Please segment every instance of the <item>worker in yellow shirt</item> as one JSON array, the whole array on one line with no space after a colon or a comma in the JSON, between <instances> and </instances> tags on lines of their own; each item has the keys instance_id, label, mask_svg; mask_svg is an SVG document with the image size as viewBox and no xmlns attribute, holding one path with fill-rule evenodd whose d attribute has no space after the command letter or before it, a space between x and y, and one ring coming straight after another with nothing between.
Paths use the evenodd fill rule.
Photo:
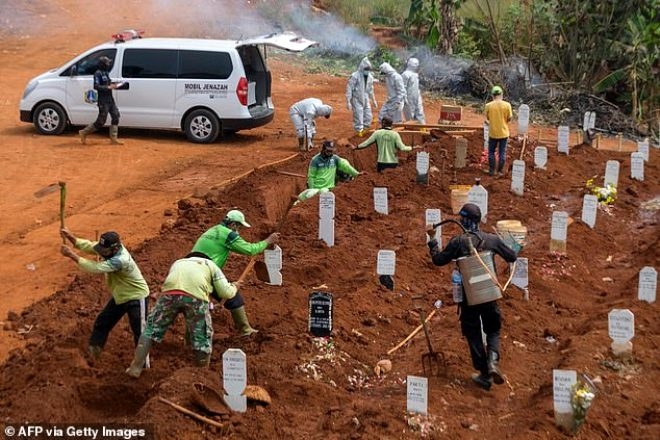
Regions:
<instances>
[{"instance_id":1,"label":"worker in yellow shirt","mask_svg":"<svg viewBox=\"0 0 660 440\"><path fill-rule=\"evenodd\" d=\"M511 104L503 99L503 89L497 85L492 88L491 94L494 100L486 104L485 109L486 120L489 125L489 137L488 141L489 159L489 175L493 176L497 168L498 177L504 175L504 167L506 156L506 149L509 136L509 131L508 124L512 118L512 109ZM496 166L495 153L497 149L498 154L497 167Z\"/></svg>"}]
</instances>

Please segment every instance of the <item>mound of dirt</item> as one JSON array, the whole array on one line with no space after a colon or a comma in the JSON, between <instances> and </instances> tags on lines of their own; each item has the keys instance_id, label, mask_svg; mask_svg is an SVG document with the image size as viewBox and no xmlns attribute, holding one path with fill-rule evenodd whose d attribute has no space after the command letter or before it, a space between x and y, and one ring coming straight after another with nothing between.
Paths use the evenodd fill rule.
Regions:
<instances>
[{"instance_id":1,"label":"mound of dirt","mask_svg":"<svg viewBox=\"0 0 660 440\"><path fill-rule=\"evenodd\" d=\"M644 183L630 179L629 154L595 150L585 145L571 149L570 156L550 152L548 170L533 170L534 143L527 144L523 155L527 165L524 197L511 194L509 178L494 178L483 174L481 132L468 136L468 167L453 168L454 139L429 140L422 148L432 156L428 186L416 183L415 154L401 154L401 167L380 174L375 171L375 148L357 151L341 146L338 153L367 174L336 187L335 247L318 240L318 198L294 206L282 223L283 286L270 286L252 277L243 290L251 323L261 331L247 340L236 337L228 313L218 305L214 310L214 349L210 371L192 368L192 356L183 343L184 331L180 321L152 351L152 367L137 381L123 374L132 357L132 338L124 320L114 329L102 358L95 365L88 365L83 352L94 319L108 295L101 277L80 274L69 287L25 310L12 324L17 328L29 328L26 348L14 351L2 368L0 384L0 413L4 421L151 423L158 439L212 439L223 433L241 439L380 438L499 438L553 439L570 437L553 424L552 369L568 369L588 374L597 383L597 396L579 437L658 439L660 414L656 391L660 369L657 352L660 336L657 305L637 300L637 278L642 266L659 266L658 211L643 210L641 203L658 196L659 154L652 150ZM444 219L451 218L450 184L471 184L477 176L489 192L488 232L498 219L520 219L528 228L527 244L521 256L529 258L529 301L518 288L510 288L500 303L504 318L501 365L508 382L485 393L470 382L471 362L450 297L450 266L433 267L425 241L425 209L440 208ZM132 251L153 291L157 291L172 262L187 253L198 236L234 206L242 210L253 227L242 234L248 241L266 237L278 224L293 195L303 189L306 179L261 169L230 186L180 202L176 220L163 224L160 234ZM195 420L160 402L158 396L199 412L190 396L195 382L222 389L222 352L237 347L247 354L248 383L262 386L272 397L271 406L250 406L247 412L214 419L226 425L225 432ZM441 375L429 377L429 417L421 420L406 415L406 376L423 376L421 356L429 350L422 333L388 357L386 353L419 325L419 316L412 305L412 296L423 296L427 314L438 299L444 303L429 323L434 350L442 353L447 363ZM608 211L600 210L594 230L579 221L586 180L596 175L599 182L609 159L621 161L618 201ZM623 362L611 356L606 314L613 309L630 309L635 315L634 357ZM330 339L313 338L308 332L308 295L317 290L333 293L334 329ZM566 211L575 220L568 229L567 256L549 253L551 216L555 210ZM377 252L382 249L396 250L395 288L392 292L380 285L375 271ZM376 213L372 204L374 187L388 188L389 216ZM249 258L233 254L224 271L236 280ZM297 157L281 165L280 170L305 174L309 158ZM376 376L374 366L383 358L392 360L392 370ZM510 159L521 158L521 144L514 140L509 149ZM453 226L443 227L443 242L459 231ZM500 280L509 276L502 261L497 261ZM450 159L440 158L444 149Z\"/></svg>"}]
</instances>

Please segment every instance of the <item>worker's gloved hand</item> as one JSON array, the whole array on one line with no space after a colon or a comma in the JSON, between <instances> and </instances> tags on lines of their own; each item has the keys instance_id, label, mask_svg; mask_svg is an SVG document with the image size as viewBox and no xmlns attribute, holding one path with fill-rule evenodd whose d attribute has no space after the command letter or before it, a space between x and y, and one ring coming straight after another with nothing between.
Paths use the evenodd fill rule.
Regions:
<instances>
[{"instance_id":1,"label":"worker's gloved hand","mask_svg":"<svg viewBox=\"0 0 660 440\"><path fill-rule=\"evenodd\" d=\"M279 232L275 232L271 234L264 240L268 243L269 246L275 244L276 244L279 239L281 234Z\"/></svg>"}]
</instances>

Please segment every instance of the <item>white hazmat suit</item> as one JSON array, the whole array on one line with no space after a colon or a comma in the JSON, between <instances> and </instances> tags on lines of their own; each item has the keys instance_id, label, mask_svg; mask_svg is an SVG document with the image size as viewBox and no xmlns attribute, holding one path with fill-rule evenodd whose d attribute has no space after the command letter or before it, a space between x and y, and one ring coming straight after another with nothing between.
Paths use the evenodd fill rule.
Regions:
<instances>
[{"instance_id":1,"label":"white hazmat suit","mask_svg":"<svg viewBox=\"0 0 660 440\"><path fill-rule=\"evenodd\" d=\"M316 132L316 126L315 121L316 117L321 116L329 118L332 112L332 108L328 105L323 104L322 100L315 98L306 98L292 105L289 111L290 118L294 125L300 150L310 150L313 146L313 139Z\"/></svg>"},{"instance_id":2,"label":"white hazmat suit","mask_svg":"<svg viewBox=\"0 0 660 440\"><path fill-rule=\"evenodd\" d=\"M406 92L406 99L404 103L403 114L406 121L415 120L421 124L425 124L425 118L422 99L420 94L419 85L419 76L417 72L419 65L419 60L416 58L409 58L406 69L401 75L403 80Z\"/></svg>"},{"instance_id":3,"label":"white hazmat suit","mask_svg":"<svg viewBox=\"0 0 660 440\"><path fill-rule=\"evenodd\" d=\"M371 73L372 67L368 57L364 57L359 64L358 70L352 73L349 79L346 90L347 109L353 113L353 127L358 134L362 135L364 131L370 127L373 118L370 100L372 100L374 108L377 108L377 102L375 97L373 84L374 80L373 74Z\"/></svg>"},{"instance_id":4,"label":"white hazmat suit","mask_svg":"<svg viewBox=\"0 0 660 440\"><path fill-rule=\"evenodd\" d=\"M381 74L385 76L386 87L387 91L387 99L380 109L379 116L379 123L386 116L390 117L394 123L401 122L403 106L406 98L406 92L402 77L389 63L385 62L379 68Z\"/></svg>"}]
</instances>

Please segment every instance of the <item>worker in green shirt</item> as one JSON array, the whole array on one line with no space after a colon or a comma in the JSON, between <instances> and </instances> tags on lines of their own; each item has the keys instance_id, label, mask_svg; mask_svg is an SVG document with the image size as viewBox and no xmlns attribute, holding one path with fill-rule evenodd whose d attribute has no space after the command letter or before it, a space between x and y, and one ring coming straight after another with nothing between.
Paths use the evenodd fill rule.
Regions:
<instances>
[{"instance_id":1,"label":"worker in green shirt","mask_svg":"<svg viewBox=\"0 0 660 440\"><path fill-rule=\"evenodd\" d=\"M230 251L245 255L252 256L262 253L267 248L277 242L280 236L278 232L271 233L265 240L254 243L246 242L239 234L240 227L251 227L246 221L244 214L238 210L230 210L221 223L212 227L202 234L193 247L192 252L199 252L207 256L222 270L229 255ZM244 306L244 300L238 292L235 297L225 302L224 307L230 311L236 329L241 336L249 336L258 331L250 326Z\"/></svg>"},{"instance_id":2,"label":"worker in green shirt","mask_svg":"<svg viewBox=\"0 0 660 440\"><path fill-rule=\"evenodd\" d=\"M316 154L311 160L308 169L308 174L307 189L298 195L298 199L295 204L313 197L322 192L327 192L334 188L336 184L337 173L340 172L352 178L365 172L359 172L345 159L335 154L335 145L333 141L327 140L323 142L320 153Z\"/></svg>"},{"instance_id":3,"label":"worker in green shirt","mask_svg":"<svg viewBox=\"0 0 660 440\"><path fill-rule=\"evenodd\" d=\"M386 115L381 122L381 129L377 130L367 139L353 149L362 149L367 147L373 143L377 144L377 171L381 172L386 169L391 168L396 168L398 164L397 150L406 151L411 151L413 148L404 144L398 132L392 130L392 119Z\"/></svg>"},{"instance_id":4,"label":"worker in green shirt","mask_svg":"<svg viewBox=\"0 0 660 440\"><path fill-rule=\"evenodd\" d=\"M186 324L186 331L189 336L194 355L196 366L207 367L210 363L212 348L213 327L209 308L210 296L218 300L230 300L236 297L241 281L230 283L218 266L203 253L192 252L185 257L174 262L162 286L162 292L147 319L147 325L140 337L131 365L125 372L136 379L140 376L153 342L162 342L164 335L180 313L184 315Z\"/></svg>"},{"instance_id":5,"label":"worker in green shirt","mask_svg":"<svg viewBox=\"0 0 660 440\"><path fill-rule=\"evenodd\" d=\"M62 228L60 232L61 236L73 244L75 248L85 253L101 256L102 262L81 257L67 245L61 245L61 253L76 262L80 269L88 273L105 274L107 284L112 295L103 309L96 318L89 341L88 349L93 362L99 359L110 332L123 316L127 313L134 340L134 344L138 343L145 322L147 311L147 298L149 294L149 288L137 265L128 251L121 243L119 235L112 231L103 233L97 243L74 236L67 228Z\"/></svg>"}]
</instances>

